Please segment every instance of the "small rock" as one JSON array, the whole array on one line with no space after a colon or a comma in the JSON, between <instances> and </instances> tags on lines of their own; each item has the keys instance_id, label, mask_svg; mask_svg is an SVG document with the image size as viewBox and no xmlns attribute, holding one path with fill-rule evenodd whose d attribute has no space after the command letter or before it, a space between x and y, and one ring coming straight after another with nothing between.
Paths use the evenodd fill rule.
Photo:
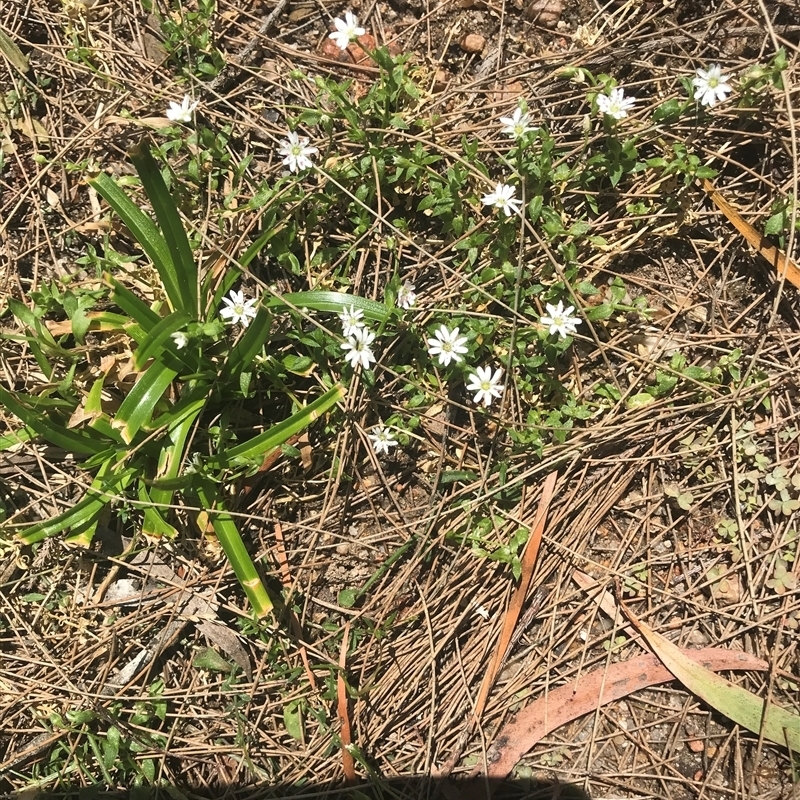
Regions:
<instances>
[{"instance_id":1,"label":"small rock","mask_svg":"<svg viewBox=\"0 0 800 800\"><path fill-rule=\"evenodd\" d=\"M353 61L358 65L371 60L368 52L373 52L377 47L375 39L370 33L365 33L355 41L351 41L347 49Z\"/></svg>"},{"instance_id":2,"label":"small rock","mask_svg":"<svg viewBox=\"0 0 800 800\"><path fill-rule=\"evenodd\" d=\"M527 6L525 10L526 17L534 23L546 28L552 29L556 28L563 12L564 6L562 0L533 0Z\"/></svg>"},{"instance_id":3,"label":"small rock","mask_svg":"<svg viewBox=\"0 0 800 800\"><path fill-rule=\"evenodd\" d=\"M318 53L323 57L332 60L345 63L353 63L353 59L347 50L341 50L332 39L326 38L318 48Z\"/></svg>"},{"instance_id":4,"label":"small rock","mask_svg":"<svg viewBox=\"0 0 800 800\"><path fill-rule=\"evenodd\" d=\"M694 753L698 753L703 752L705 746L703 740L693 739L687 742L687 745L690 751Z\"/></svg>"},{"instance_id":5,"label":"small rock","mask_svg":"<svg viewBox=\"0 0 800 800\"><path fill-rule=\"evenodd\" d=\"M459 42L460 47L464 52L473 54L482 52L486 44L486 38L479 34L470 33L464 35Z\"/></svg>"}]
</instances>

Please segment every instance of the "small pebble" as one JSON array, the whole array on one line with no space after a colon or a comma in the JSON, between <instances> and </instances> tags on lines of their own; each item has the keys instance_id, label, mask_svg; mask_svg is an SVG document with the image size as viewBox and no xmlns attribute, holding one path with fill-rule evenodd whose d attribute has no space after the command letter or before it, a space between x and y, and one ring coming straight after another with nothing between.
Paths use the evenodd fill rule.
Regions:
<instances>
[{"instance_id":1,"label":"small pebble","mask_svg":"<svg viewBox=\"0 0 800 800\"><path fill-rule=\"evenodd\" d=\"M482 52L486 44L486 39L479 34L470 33L463 36L459 43L460 46L463 51L469 53L478 53Z\"/></svg>"}]
</instances>

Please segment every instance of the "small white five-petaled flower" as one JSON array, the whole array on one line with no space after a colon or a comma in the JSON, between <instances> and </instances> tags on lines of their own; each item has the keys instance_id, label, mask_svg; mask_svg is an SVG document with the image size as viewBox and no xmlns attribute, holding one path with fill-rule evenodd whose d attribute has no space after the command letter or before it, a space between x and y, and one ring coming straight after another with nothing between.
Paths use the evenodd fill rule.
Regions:
<instances>
[{"instance_id":1,"label":"small white five-petaled flower","mask_svg":"<svg viewBox=\"0 0 800 800\"><path fill-rule=\"evenodd\" d=\"M482 203L502 209L507 217L518 212L521 205L521 201L515 198L516 187L512 185L502 183L498 183L495 188L495 191L486 195L482 198Z\"/></svg>"},{"instance_id":2,"label":"small white five-petaled flower","mask_svg":"<svg viewBox=\"0 0 800 800\"><path fill-rule=\"evenodd\" d=\"M375 333L364 326L355 330L342 345L342 349L346 351L345 358L355 370L356 365L359 364L365 369L369 369L371 363L377 361L370 346L375 338Z\"/></svg>"},{"instance_id":3,"label":"small white five-petaled flower","mask_svg":"<svg viewBox=\"0 0 800 800\"><path fill-rule=\"evenodd\" d=\"M223 300L225 307L220 310L220 315L228 324L233 325L237 323L241 323L243 327L247 327L252 319L256 316L257 312L256 307L257 299L251 299L245 300L243 292L238 292L231 290L228 297L224 297Z\"/></svg>"},{"instance_id":4,"label":"small white five-petaled flower","mask_svg":"<svg viewBox=\"0 0 800 800\"><path fill-rule=\"evenodd\" d=\"M186 347L189 341L188 335L183 331L176 331L170 335L177 349L182 349Z\"/></svg>"},{"instance_id":5,"label":"small white five-petaled flower","mask_svg":"<svg viewBox=\"0 0 800 800\"><path fill-rule=\"evenodd\" d=\"M345 19L335 18L333 22L336 30L328 35L341 50L346 50L350 42L366 33L365 29L359 26L357 18L350 10L345 13Z\"/></svg>"},{"instance_id":6,"label":"small white five-petaled flower","mask_svg":"<svg viewBox=\"0 0 800 800\"><path fill-rule=\"evenodd\" d=\"M300 137L295 131L290 131L287 136L287 139L279 141L279 145L278 154L284 156L282 163L288 166L289 170L294 173L312 167L313 163L310 156L318 153L318 148L309 146L309 139L305 137Z\"/></svg>"},{"instance_id":7,"label":"small white five-petaled flower","mask_svg":"<svg viewBox=\"0 0 800 800\"><path fill-rule=\"evenodd\" d=\"M609 95L598 94L597 99L597 106L601 113L609 116L616 120L626 118L629 110L633 108L637 98L630 97L625 98L623 89L619 88L613 88Z\"/></svg>"},{"instance_id":8,"label":"small white five-petaled flower","mask_svg":"<svg viewBox=\"0 0 800 800\"><path fill-rule=\"evenodd\" d=\"M537 129L529 125L530 121L530 116L528 112L523 112L522 108L518 106L513 113L511 117L501 117L500 121L504 126L501 132L515 139L519 139L527 133Z\"/></svg>"},{"instance_id":9,"label":"small white five-petaled flower","mask_svg":"<svg viewBox=\"0 0 800 800\"><path fill-rule=\"evenodd\" d=\"M540 319L541 324L549 327L549 333L552 335L558 333L561 338L576 333L577 325L582 323L578 317L573 316L574 308L572 305L564 308L562 300L556 305L550 304L546 304L547 315L542 315Z\"/></svg>"},{"instance_id":10,"label":"small white five-petaled flower","mask_svg":"<svg viewBox=\"0 0 800 800\"><path fill-rule=\"evenodd\" d=\"M372 442L373 449L376 454L384 453L389 454L389 448L397 445L398 443L394 435L391 430L382 425L378 425L373 430L373 432L368 435Z\"/></svg>"},{"instance_id":11,"label":"small white five-petaled flower","mask_svg":"<svg viewBox=\"0 0 800 800\"><path fill-rule=\"evenodd\" d=\"M414 285L410 281L406 280L400 288L398 292L397 301L397 305L402 308L407 310L415 306L417 298Z\"/></svg>"},{"instance_id":12,"label":"small white five-petaled flower","mask_svg":"<svg viewBox=\"0 0 800 800\"><path fill-rule=\"evenodd\" d=\"M190 123L192 120L192 115L198 104L198 101L192 102L190 96L185 96L180 104L170 100L168 111L166 111L166 115L169 120L176 122Z\"/></svg>"},{"instance_id":13,"label":"small white five-petaled flower","mask_svg":"<svg viewBox=\"0 0 800 800\"><path fill-rule=\"evenodd\" d=\"M718 102L724 101L728 94L732 92L732 86L728 83L731 75L723 75L719 64L713 64L706 70L698 68L692 82L695 89L694 99L704 106L712 107Z\"/></svg>"},{"instance_id":14,"label":"small white five-petaled flower","mask_svg":"<svg viewBox=\"0 0 800 800\"><path fill-rule=\"evenodd\" d=\"M500 397L504 388L501 383L502 375L502 369L496 369L493 375L490 365L486 367L477 367L475 372L471 377L466 387L469 392L475 392L474 401L477 405L482 402L487 407L491 404L494 398Z\"/></svg>"},{"instance_id":15,"label":"small white five-petaled flower","mask_svg":"<svg viewBox=\"0 0 800 800\"><path fill-rule=\"evenodd\" d=\"M351 304L350 308L343 307L339 315L343 329L343 336L347 338L355 334L360 329L365 327L365 323L362 321L364 315L363 310L357 309Z\"/></svg>"},{"instance_id":16,"label":"small white five-petaled flower","mask_svg":"<svg viewBox=\"0 0 800 800\"><path fill-rule=\"evenodd\" d=\"M441 325L439 329L435 331L434 338L427 338L428 352L431 356L438 356L439 364L444 367L448 366L451 360L457 363L463 360L463 354L468 352L468 348L464 346L467 341L467 337L459 337L459 328L455 327L451 332L445 325Z\"/></svg>"}]
</instances>

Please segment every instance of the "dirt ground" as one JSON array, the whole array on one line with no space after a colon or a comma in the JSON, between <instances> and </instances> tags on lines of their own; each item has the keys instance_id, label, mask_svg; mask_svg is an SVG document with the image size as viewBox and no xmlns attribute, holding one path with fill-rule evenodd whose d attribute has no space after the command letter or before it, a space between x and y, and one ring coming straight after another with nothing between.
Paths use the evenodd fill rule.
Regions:
<instances>
[{"instance_id":1,"label":"dirt ground","mask_svg":"<svg viewBox=\"0 0 800 800\"><path fill-rule=\"evenodd\" d=\"M593 228L610 246L583 254L585 278L607 287L620 278L629 304L642 296L653 311L650 322L623 315L592 325L565 360L561 379L579 394L608 379L629 399L678 350L696 367L711 367L738 348L738 370L754 379L734 393L692 384L643 408L622 401L537 454L517 451L506 463L505 485L488 466L500 434L485 418L440 405L426 411L413 444L383 461L370 457L356 435L329 445L312 429L302 462L282 457L256 478L232 489L249 550L287 607L260 630L247 620L245 600L217 544L188 529L175 541L142 541L122 519L110 522L87 551L51 538L33 550L13 544L16 527L80 496L81 471L62 451L36 442L0 454L0 792L2 797L93 796L101 787L131 797L132 763L154 765L152 782L172 797L356 796L343 782L336 676L346 675L357 773L366 796L473 797L457 779L487 772L502 748L505 727L533 701L578 679L651 652L623 615L609 616L591 580L683 649L723 648L764 660L767 668L720 673L764 699L798 712L800 604L795 506L774 507L776 481L797 471L800 429L795 408L800 352L798 292L746 243L698 184L651 183L645 175L628 198L603 197ZM777 41L788 51L785 87L754 115L722 106L705 132L683 132L718 175L714 183L760 231L776 198L797 196L796 87L800 13L795 2L740 2L537 0L530 2L382 0L352 6L375 40L412 55L427 77L426 112L441 115L434 139L444 151L468 135L493 148L489 121L512 110L520 96L568 149L583 142L583 89L558 71L569 64L613 74L620 83L666 96L673 76L717 60L738 71L770 59ZM118 177L133 174L125 152L184 90L166 56L162 23L179 5L5 0L0 25L29 58L39 95L19 116L9 112L9 93L26 87L7 59L0 61L0 114L4 159L0 182L0 296L21 299L65 274L91 285L95 275L81 258L104 237L84 179L98 167ZM673 678L599 705L543 735L516 763L503 790L507 796L726 800L800 797L797 756L736 724ZM230 124L226 147L237 159L248 155L252 181L281 171L272 143L291 111L315 105L314 85L292 71L369 83L372 67L330 58L326 35L346 7L300 0L281 5L267 30L258 32L274 3L217 4L212 41L228 65L219 77L191 86L200 114L216 125ZM558 474L524 620L476 729L467 725L516 583L507 564L479 556L465 535L476 496L489 506L500 538L533 523L546 478ZM440 242L422 242L398 256L417 283L448 297L462 291L457 271L441 269ZM21 343L3 340L1 381L18 390L35 385L36 361ZM205 243L251 235L258 221L232 214L206 216ZM101 750L113 726L127 743L128 770L103 774ZM351 292L377 298L382 279L366 260L353 276ZM262 264L260 276L277 287L308 289L281 266ZM641 198L657 209L643 226L634 227L624 205ZM348 444L345 478L333 475L328 462ZM395 411L398 380L383 389L386 408ZM17 425L12 415L0 410L0 435ZM343 592L366 587L356 605L342 603ZM492 476L441 482L443 472ZM0 319L3 333L13 333L9 314ZM131 244L116 230L118 250ZM437 777L453 758L450 778Z\"/></svg>"}]
</instances>

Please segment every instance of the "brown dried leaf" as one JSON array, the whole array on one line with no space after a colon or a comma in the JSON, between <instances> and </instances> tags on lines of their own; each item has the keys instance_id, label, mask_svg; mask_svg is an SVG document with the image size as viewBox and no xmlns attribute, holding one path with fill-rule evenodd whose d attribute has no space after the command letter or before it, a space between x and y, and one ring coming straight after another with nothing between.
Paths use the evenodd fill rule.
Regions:
<instances>
[{"instance_id":1,"label":"brown dried leaf","mask_svg":"<svg viewBox=\"0 0 800 800\"><path fill-rule=\"evenodd\" d=\"M627 696L636 691L671 681L675 678L656 656L645 655L622 662L607 665L547 693L522 710L515 719L501 729L488 753L486 778L499 781L505 779L522 756L546 736L563 725L595 710L600 706ZM749 654L718 648L682 651L685 657L715 672L726 670L769 671L769 663ZM482 774L481 767L476 767L471 778Z\"/></svg>"}]
</instances>

